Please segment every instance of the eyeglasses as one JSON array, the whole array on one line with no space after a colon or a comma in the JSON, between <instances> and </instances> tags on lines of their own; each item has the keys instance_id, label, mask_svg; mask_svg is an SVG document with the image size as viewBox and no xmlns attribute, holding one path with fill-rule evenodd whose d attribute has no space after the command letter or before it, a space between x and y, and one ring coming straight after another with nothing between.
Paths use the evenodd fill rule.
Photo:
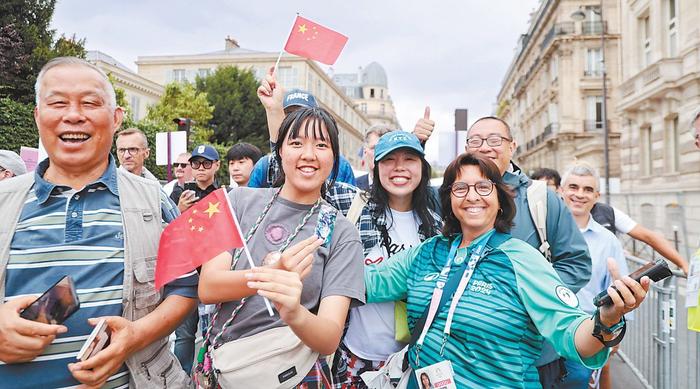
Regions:
<instances>
[{"instance_id":1,"label":"eyeglasses","mask_svg":"<svg viewBox=\"0 0 700 389\"><path fill-rule=\"evenodd\" d=\"M194 161L190 161L190 164L193 169L200 169L198 168L203 165L204 169L209 169L213 166L213 161L207 160L192 160Z\"/></svg>"},{"instance_id":2,"label":"eyeglasses","mask_svg":"<svg viewBox=\"0 0 700 389\"><path fill-rule=\"evenodd\" d=\"M176 168L185 168L190 164L188 163L176 163L178 162L172 164L172 166Z\"/></svg>"},{"instance_id":3,"label":"eyeglasses","mask_svg":"<svg viewBox=\"0 0 700 389\"><path fill-rule=\"evenodd\" d=\"M462 182L456 182L451 185L451 192L455 197L459 198L463 198L467 196L471 187L473 187L478 195L483 196L487 196L491 194L495 185L489 180L481 180L472 185Z\"/></svg>"},{"instance_id":4,"label":"eyeglasses","mask_svg":"<svg viewBox=\"0 0 700 389\"><path fill-rule=\"evenodd\" d=\"M123 155L127 152L131 155L133 155L138 154L141 149L142 148L136 147L131 147L127 148L117 148L117 153L121 155Z\"/></svg>"},{"instance_id":5,"label":"eyeglasses","mask_svg":"<svg viewBox=\"0 0 700 389\"><path fill-rule=\"evenodd\" d=\"M502 145L504 140L510 142L513 140L499 135L490 135L484 139L478 136L473 136L467 139L467 144L469 148L480 148L485 140L488 146L495 147Z\"/></svg>"}]
</instances>

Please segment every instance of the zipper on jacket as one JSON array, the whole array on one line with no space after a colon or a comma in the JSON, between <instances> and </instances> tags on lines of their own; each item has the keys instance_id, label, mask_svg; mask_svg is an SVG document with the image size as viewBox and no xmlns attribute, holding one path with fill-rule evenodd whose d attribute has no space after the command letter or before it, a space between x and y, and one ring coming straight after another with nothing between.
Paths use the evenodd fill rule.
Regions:
<instances>
[{"instance_id":1,"label":"zipper on jacket","mask_svg":"<svg viewBox=\"0 0 700 389\"><path fill-rule=\"evenodd\" d=\"M140 363L142 368L145 372L148 380L151 380L151 376L149 371L148 370L148 365L156 359L156 358L160 353L168 344L168 342L165 342L164 344L160 346L154 354L146 360Z\"/></svg>"},{"instance_id":2,"label":"zipper on jacket","mask_svg":"<svg viewBox=\"0 0 700 389\"><path fill-rule=\"evenodd\" d=\"M166 376L168 372L172 369L174 362L174 360L171 360L170 364L168 366L160 375L160 376L163 380L163 388L167 388L167 383Z\"/></svg>"}]
</instances>

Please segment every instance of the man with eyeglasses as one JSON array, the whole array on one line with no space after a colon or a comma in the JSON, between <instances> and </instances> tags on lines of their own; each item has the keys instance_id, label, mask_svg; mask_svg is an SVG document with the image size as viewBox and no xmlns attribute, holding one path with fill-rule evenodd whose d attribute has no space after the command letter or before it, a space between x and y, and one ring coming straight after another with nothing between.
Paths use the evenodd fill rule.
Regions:
<instances>
[{"instance_id":1,"label":"man with eyeglasses","mask_svg":"<svg viewBox=\"0 0 700 389\"><path fill-rule=\"evenodd\" d=\"M179 154L172 166L174 170L175 179L170 182L163 187L164 190L176 204L180 196L184 190L185 183L193 180L192 169L189 160L191 154L187 152Z\"/></svg>"},{"instance_id":2,"label":"man with eyeglasses","mask_svg":"<svg viewBox=\"0 0 700 389\"><path fill-rule=\"evenodd\" d=\"M215 181L215 176L220 166L220 158L218 152L213 146L203 144L196 147L189 158L189 162L191 167L195 185L191 186L185 185L185 190L181 192L176 201L181 212L184 212L197 202L215 190L219 188L218 184Z\"/></svg>"},{"instance_id":3,"label":"man with eyeglasses","mask_svg":"<svg viewBox=\"0 0 700 389\"><path fill-rule=\"evenodd\" d=\"M516 214L511 232L512 236L525 241L542 252L548 250L541 241L529 209L527 190L531 183L530 178L515 164L511 160L516 147L509 125L500 118L489 116L478 119L468 130L465 151L478 153L492 160L503 174L504 182L512 187L515 195ZM571 214L561 198L552 191L547 189L546 198L546 238L551 256L550 261L564 284L570 288L573 292L577 292L589 282L591 274L591 260L586 243ZM561 379L565 374L564 362L546 341L540 359L536 362L543 388L547 389L560 387Z\"/></svg>"},{"instance_id":4,"label":"man with eyeglasses","mask_svg":"<svg viewBox=\"0 0 700 389\"><path fill-rule=\"evenodd\" d=\"M19 155L12 151L8 150L0 150L0 181L9 178L27 173L27 169L25 164Z\"/></svg>"},{"instance_id":5,"label":"man with eyeglasses","mask_svg":"<svg viewBox=\"0 0 700 389\"><path fill-rule=\"evenodd\" d=\"M118 132L116 142L117 156L120 164L120 168L147 179L158 180L144 165L145 161L150 155L150 150L146 135L142 131L137 128L129 128Z\"/></svg>"}]
</instances>

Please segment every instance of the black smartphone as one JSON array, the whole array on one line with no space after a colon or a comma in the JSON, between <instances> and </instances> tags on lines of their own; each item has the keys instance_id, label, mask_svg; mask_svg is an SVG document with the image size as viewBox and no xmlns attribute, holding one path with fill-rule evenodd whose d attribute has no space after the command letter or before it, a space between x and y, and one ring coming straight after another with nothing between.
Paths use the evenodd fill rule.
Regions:
<instances>
[{"instance_id":1,"label":"black smartphone","mask_svg":"<svg viewBox=\"0 0 700 389\"><path fill-rule=\"evenodd\" d=\"M69 317L79 309L80 304L73 280L70 276L64 276L29 306L23 310L20 314L22 318L47 324L61 324Z\"/></svg>"},{"instance_id":2,"label":"black smartphone","mask_svg":"<svg viewBox=\"0 0 700 389\"><path fill-rule=\"evenodd\" d=\"M185 182L184 185L184 190L190 190L196 192L197 190L197 186L196 182L192 181L193 182Z\"/></svg>"},{"instance_id":3,"label":"black smartphone","mask_svg":"<svg viewBox=\"0 0 700 389\"><path fill-rule=\"evenodd\" d=\"M629 275L629 277L638 282L645 276L648 276L652 281L656 282L664 279L672 275L672 273L665 260L659 259L653 262L650 262L641 267ZM612 304L612 300L605 289L595 297L593 302L595 306L599 307L600 306ZM614 284L612 288L615 288Z\"/></svg>"}]
</instances>

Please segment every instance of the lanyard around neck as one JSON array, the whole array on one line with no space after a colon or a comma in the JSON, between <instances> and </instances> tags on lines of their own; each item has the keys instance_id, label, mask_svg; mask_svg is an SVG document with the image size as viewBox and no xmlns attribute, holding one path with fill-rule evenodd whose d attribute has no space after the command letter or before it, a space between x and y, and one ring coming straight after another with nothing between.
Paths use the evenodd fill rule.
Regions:
<instances>
[{"instance_id":1,"label":"lanyard around neck","mask_svg":"<svg viewBox=\"0 0 700 389\"><path fill-rule=\"evenodd\" d=\"M419 354L427 334L437 314L448 277L458 249L461 243L462 239L461 235L452 242L450 251L445 265L441 271L436 283L431 299L427 318L422 330L421 334L416 343L417 354ZM484 254L485 247L494 233L493 229L472 252L467 267L451 300L448 316L443 333L443 348L446 341L449 336L454 314L458 303L475 271L477 264Z\"/></svg>"}]
</instances>

